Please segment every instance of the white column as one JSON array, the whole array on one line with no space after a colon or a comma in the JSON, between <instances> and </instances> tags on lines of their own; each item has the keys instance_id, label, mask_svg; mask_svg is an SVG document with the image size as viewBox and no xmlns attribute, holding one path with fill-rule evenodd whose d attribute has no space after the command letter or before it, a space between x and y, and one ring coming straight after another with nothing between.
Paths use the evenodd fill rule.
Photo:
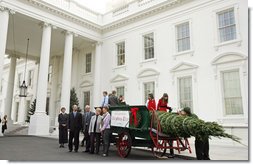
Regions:
<instances>
[{"instance_id":1,"label":"white column","mask_svg":"<svg viewBox=\"0 0 253 165\"><path fill-rule=\"evenodd\" d=\"M5 114L7 115L8 119L9 122L7 123L12 123L13 121L11 119L11 114L13 99L13 93L15 82L14 84L15 80L15 76L16 64L16 57L12 56L11 55L10 65L9 76L8 78L7 89L5 101Z\"/></svg>"},{"instance_id":2,"label":"white column","mask_svg":"<svg viewBox=\"0 0 253 165\"><path fill-rule=\"evenodd\" d=\"M93 103L94 107L99 106L100 106L100 101L102 97L101 88L100 90L101 86L101 79L100 81L101 73L101 66L102 68L101 63L102 53L101 48L102 50L102 44L103 43L100 42L96 43L95 60L94 59L95 63L95 67L94 78L93 95Z\"/></svg>"},{"instance_id":3,"label":"white column","mask_svg":"<svg viewBox=\"0 0 253 165\"><path fill-rule=\"evenodd\" d=\"M25 123L25 114L27 110L26 99L26 97L22 97L21 96L19 105L18 116L17 123L21 124Z\"/></svg>"},{"instance_id":4,"label":"white column","mask_svg":"<svg viewBox=\"0 0 253 165\"><path fill-rule=\"evenodd\" d=\"M0 80L2 80L2 76L4 60L5 52L6 48L7 36L8 30L9 14L8 10L1 6L0 7L0 23L1 21L0 30ZM2 82L3 81L0 81L0 87Z\"/></svg>"},{"instance_id":5,"label":"white column","mask_svg":"<svg viewBox=\"0 0 253 165\"><path fill-rule=\"evenodd\" d=\"M61 107L65 107L66 108L66 112L69 113L70 97L71 78L72 53L73 41L73 34L69 32L66 32L65 37L65 46L64 53L63 70L62 82L61 97Z\"/></svg>"},{"instance_id":6,"label":"white column","mask_svg":"<svg viewBox=\"0 0 253 165\"><path fill-rule=\"evenodd\" d=\"M36 107L35 114L31 116L31 117L28 134L31 135L49 135L49 118L46 114L46 107L47 91L48 81L47 83L48 74L49 62L50 54L51 34L51 26L47 24L44 24L43 29L40 59L39 72L37 90L37 94Z\"/></svg>"},{"instance_id":7,"label":"white column","mask_svg":"<svg viewBox=\"0 0 253 165\"><path fill-rule=\"evenodd\" d=\"M58 71L59 59L56 55L53 59L52 72L52 80L51 91L49 107L50 126L55 126L56 110L56 102L57 92L58 76Z\"/></svg>"}]
</instances>

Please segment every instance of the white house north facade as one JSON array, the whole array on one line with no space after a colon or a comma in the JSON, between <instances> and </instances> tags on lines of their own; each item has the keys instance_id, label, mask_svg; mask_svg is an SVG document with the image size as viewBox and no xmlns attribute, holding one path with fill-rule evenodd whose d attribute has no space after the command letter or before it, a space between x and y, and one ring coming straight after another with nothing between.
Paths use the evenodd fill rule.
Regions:
<instances>
[{"instance_id":1,"label":"white house north facade","mask_svg":"<svg viewBox=\"0 0 253 165\"><path fill-rule=\"evenodd\" d=\"M109 91L116 90L118 94L124 95L126 102L131 105L145 105L148 93L153 93L157 102L164 92L169 94L169 104L174 111L187 105L202 119L208 121L216 121L225 127L228 132L242 138L243 144L248 145L248 8L247 1L238 0L135 0L103 15L84 7L73 1L59 0L0 0L0 63L1 87L0 100L1 114L7 114L15 124L23 124L26 119L28 105L36 98L37 102L35 113L32 117L29 127L29 135L49 135L49 128L57 125L56 118L62 106L69 107L70 88L75 87L81 108L88 104L94 107L99 105L104 90ZM19 85L25 75L28 86L28 96L24 98L19 97ZM26 74L24 75L26 43L26 38L30 39L27 68ZM47 110L50 115L45 115Z\"/></svg>"}]
</instances>

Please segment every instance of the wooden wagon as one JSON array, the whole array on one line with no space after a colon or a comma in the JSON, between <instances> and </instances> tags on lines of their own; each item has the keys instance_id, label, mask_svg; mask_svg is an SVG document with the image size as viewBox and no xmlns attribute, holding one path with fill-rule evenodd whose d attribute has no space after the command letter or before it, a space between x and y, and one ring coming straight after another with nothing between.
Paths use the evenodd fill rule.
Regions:
<instances>
[{"instance_id":1,"label":"wooden wagon","mask_svg":"<svg viewBox=\"0 0 253 165\"><path fill-rule=\"evenodd\" d=\"M159 158L165 156L169 156L165 151L169 149L174 149L178 151L179 154L181 150L182 151L187 150L191 153L191 149L187 138L183 137L176 137L162 133L161 127L155 111L151 112L144 106L121 106L117 107L110 107L111 119L112 142L116 143L117 149L120 156L124 158L128 156L133 146L138 147L147 147L151 149L154 155Z\"/></svg>"}]
</instances>

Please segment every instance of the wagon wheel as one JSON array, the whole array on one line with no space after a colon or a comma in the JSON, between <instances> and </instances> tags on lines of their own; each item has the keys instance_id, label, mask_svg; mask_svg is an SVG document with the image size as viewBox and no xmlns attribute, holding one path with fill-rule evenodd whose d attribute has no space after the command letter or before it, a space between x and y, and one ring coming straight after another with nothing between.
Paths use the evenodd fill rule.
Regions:
<instances>
[{"instance_id":1,"label":"wagon wheel","mask_svg":"<svg viewBox=\"0 0 253 165\"><path fill-rule=\"evenodd\" d=\"M161 158L165 155L166 151L166 141L164 140L158 140L157 143L157 145L153 144L155 145L151 148L154 156L158 158ZM158 146L160 147L157 147Z\"/></svg>"},{"instance_id":2,"label":"wagon wheel","mask_svg":"<svg viewBox=\"0 0 253 165\"><path fill-rule=\"evenodd\" d=\"M127 132L124 132L120 133L118 141L118 152L120 156L124 158L128 156L131 150L132 140L132 139L129 133Z\"/></svg>"}]
</instances>

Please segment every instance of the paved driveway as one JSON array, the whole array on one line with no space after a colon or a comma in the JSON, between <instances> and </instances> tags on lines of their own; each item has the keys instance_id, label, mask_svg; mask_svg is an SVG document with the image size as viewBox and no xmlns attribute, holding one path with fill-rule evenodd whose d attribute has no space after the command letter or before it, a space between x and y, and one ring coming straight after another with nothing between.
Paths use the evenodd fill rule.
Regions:
<instances>
[{"instance_id":1,"label":"paved driveway","mask_svg":"<svg viewBox=\"0 0 253 165\"><path fill-rule=\"evenodd\" d=\"M59 148L57 139L48 138L31 136L5 136L0 138L0 160L21 161L121 161L125 160L129 161L134 160L145 160L168 161L178 161L188 159L187 157L180 157L178 156L173 159L158 159L154 157L151 151L142 150L138 149L132 149L132 150L128 158L124 159L118 156L115 146L110 147L109 157L103 157L100 155L86 153L82 153L85 147L80 147L78 153L73 152L69 153L67 148Z\"/></svg>"}]
</instances>

